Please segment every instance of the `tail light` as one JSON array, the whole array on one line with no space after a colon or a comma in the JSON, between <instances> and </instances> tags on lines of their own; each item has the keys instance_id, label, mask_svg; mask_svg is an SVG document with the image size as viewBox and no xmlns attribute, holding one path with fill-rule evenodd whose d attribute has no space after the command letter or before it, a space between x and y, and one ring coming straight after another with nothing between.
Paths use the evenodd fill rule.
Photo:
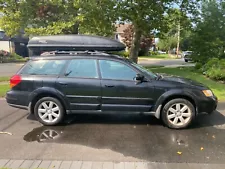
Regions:
<instances>
[{"instance_id":1,"label":"tail light","mask_svg":"<svg viewBox=\"0 0 225 169\"><path fill-rule=\"evenodd\" d=\"M15 75L11 77L10 82L10 87L12 88L17 85L21 82L21 76L19 75Z\"/></svg>"}]
</instances>

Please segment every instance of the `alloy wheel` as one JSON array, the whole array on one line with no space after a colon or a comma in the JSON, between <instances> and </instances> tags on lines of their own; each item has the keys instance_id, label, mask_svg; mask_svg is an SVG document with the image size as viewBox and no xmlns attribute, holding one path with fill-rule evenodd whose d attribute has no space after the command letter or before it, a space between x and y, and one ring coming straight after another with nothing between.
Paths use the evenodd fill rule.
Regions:
<instances>
[{"instance_id":1,"label":"alloy wheel","mask_svg":"<svg viewBox=\"0 0 225 169\"><path fill-rule=\"evenodd\" d=\"M167 112L167 117L170 123L174 125L175 126L182 126L188 123L191 119L191 114L192 116L191 110L189 106L183 103L176 103L176 104L171 105Z\"/></svg>"},{"instance_id":2,"label":"alloy wheel","mask_svg":"<svg viewBox=\"0 0 225 169\"><path fill-rule=\"evenodd\" d=\"M44 122L51 123L55 122L60 116L60 109L59 107L55 102L51 101L45 101L41 103L38 107L38 114L39 116Z\"/></svg>"}]
</instances>

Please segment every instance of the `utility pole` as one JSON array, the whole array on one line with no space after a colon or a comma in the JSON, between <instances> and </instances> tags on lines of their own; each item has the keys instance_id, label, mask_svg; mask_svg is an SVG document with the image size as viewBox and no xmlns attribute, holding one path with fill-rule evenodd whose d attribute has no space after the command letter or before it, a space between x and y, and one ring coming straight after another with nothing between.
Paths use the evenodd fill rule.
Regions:
<instances>
[{"instance_id":1,"label":"utility pole","mask_svg":"<svg viewBox=\"0 0 225 169\"><path fill-rule=\"evenodd\" d=\"M178 28L177 32L178 30L177 35L177 47L176 51L177 59L179 54L180 40L180 33L181 29L180 20L179 18L178 27Z\"/></svg>"}]
</instances>

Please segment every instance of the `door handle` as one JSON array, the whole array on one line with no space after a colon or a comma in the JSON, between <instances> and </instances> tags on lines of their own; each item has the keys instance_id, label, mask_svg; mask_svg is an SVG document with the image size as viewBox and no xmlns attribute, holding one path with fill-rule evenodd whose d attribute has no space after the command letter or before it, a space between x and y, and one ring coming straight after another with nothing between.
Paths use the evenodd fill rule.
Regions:
<instances>
[{"instance_id":1,"label":"door handle","mask_svg":"<svg viewBox=\"0 0 225 169\"><path fill-rule=\"evenodd\" d=\"M105 87L111 88L115 86L113 85L105 85Z\"/></svg>"},{"instance_id":2,"label":"door handle","mask_svg":"<svg viewBox=\"0 0 225 169\"><path fill-rule=\"evenodd\" d=\"M59 84L64 86L69 85L65 82L59 82Z\"/></svg>"}]
</instances>

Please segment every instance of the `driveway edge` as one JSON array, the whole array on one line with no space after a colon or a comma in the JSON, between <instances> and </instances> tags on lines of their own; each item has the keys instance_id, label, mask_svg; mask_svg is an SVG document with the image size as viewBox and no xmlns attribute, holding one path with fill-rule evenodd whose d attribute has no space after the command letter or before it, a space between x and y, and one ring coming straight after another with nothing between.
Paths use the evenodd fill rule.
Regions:
<instances>
[{"instance_id":1,"label":"driveway edge","mask_svg":"<svg viewBox=\"0 0 225 169\"><path fill-rule=\"evenodd\" d=\"M194 163L167 163L145 162L125 162L99 161L74 161L46 160L16 160L4 159L0 159L0 167L17 169L22 168L26 169L31 168L40 168L44 169L51 168L57 169L61 168L74 169L89 169L93 168L104 169L135 169L179 169L183 168L188 169L198 168L205 169L214 168L219 169L223 169L225 168L225 164L216 164Z\"/></svg>"}]
</instances>

